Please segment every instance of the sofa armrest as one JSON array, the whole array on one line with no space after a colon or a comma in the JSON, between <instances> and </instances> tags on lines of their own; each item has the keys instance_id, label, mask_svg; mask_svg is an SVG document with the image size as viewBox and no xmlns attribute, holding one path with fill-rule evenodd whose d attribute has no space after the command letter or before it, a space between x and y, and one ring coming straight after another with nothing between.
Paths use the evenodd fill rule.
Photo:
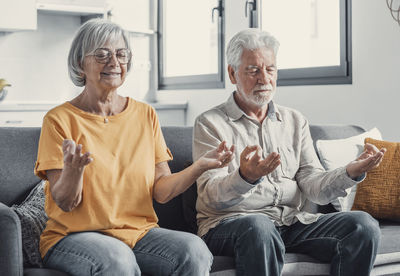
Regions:
<instances>
[{"instance_id":1,"label":"sofa armrest","mask_svg":"<svg viewBox=\"0 0 400 276\"><path fill-rule=\"evenodd\" d=\"M2 275L17 276L23 276L23 262L22 247L21 228L20 221L17 215L11 208L0 202L0 271Z\"/></svg>"}]
</instances>

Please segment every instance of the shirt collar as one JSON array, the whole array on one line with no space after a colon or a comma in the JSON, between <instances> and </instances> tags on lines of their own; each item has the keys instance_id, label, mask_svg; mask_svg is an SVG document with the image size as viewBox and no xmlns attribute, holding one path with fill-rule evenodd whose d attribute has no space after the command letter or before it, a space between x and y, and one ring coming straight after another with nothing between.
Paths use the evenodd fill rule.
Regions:
<instances>
[{"instance_id":1,"label":"shirt collar","mask_svg":"<svg viewBox=\"0 0 400 276\"><path fill-rule=\"evenodd\" d=\"M247 116L240 108L235 101L234 96L235 95L233 94L237 92L236 91L231 94L226 103L226 112L229 118L233 121L240 119L243 116ZM273 101L270 101L268 105L267 118L269 118L272 122L281 121L281 116L275 105Z\"/></svg>"}]
</instances>

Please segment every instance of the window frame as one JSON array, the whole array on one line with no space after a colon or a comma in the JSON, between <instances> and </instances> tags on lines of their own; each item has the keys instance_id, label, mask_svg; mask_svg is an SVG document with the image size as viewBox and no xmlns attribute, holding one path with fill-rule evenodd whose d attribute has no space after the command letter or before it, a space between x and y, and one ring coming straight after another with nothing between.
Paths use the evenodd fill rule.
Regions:
<instances>
[{"instance_id":1,"label":"window frame","mask_svg":"<svg viewBox=\"0 0 400 276\"><path fill-rule=\"evenodd\" d=\"M165 34L164 27L164 13L163 4L169 0L158 0L158 31L157 35L158 61L158 90L185 89L200 89L221 88L225 88L224 57L225 20L225 13L224 9L225 5L225 0L218 0L217 14L218 26L218 72L215 74L209 74L195 75L171 77L165 77L164 72L164 66L165 62L164 59L163 38ZM210 16L214 15L214 9L210 12Z\"/></svg>"},{"instance_id":2,"label":"window frame","mask_svg":"<svg viewBox=\"0 0 400 276\"><path fill-rule=\"evenodd\" d=\"M342 84L352 84L352 49L351 16L351 0L339 0L340 14L340 65L336 66L325 66L300 68L282 69L278 69L278 77L277 86L283 86L308 85L319 85ZM261 13L261 0L253 0L255 1L259 1L257 7L260 7L259 12L260 17L259 25L254 22L255 27L261 26L261 22L262 18Z\"/></svg>"}]
</instances>

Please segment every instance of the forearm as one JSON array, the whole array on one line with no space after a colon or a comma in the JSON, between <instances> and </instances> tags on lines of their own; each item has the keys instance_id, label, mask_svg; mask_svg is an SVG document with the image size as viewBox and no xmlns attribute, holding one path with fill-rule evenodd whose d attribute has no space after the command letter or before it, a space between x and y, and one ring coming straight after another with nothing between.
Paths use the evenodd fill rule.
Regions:
<instances>
[{"instance_id":1,"label":"forearm","mask_svg":"<svg viewBox=\"0 0 400 276\"><path fill-rule=\"evenodd\" d=\"M179 172L162 176L158 180L154 185L153 196L156 201L160 203L165 203L182 193L190 187L204 171L196 162L195 163L183 170Z\"/></svg>"},{"instance_id":2,"label":"forearm","mask_svg":"<svg viewBox=\"0 0 400 276\"><path fill-rule=\"evenodd\" d=\"M305 193L308 199L316 203L321 204L328 204L337 197L346 196L346 189L350 188L358 183L364 179L356 179L360 181L353 180L348 176L344 167L342 167L328 172L321 170L314 170L311 172L305 173L307 172L298 173L297 178L300 189Z\"/></svg>"},{"instance_id":3,"label":"forearm","mask_svg":"<svg viewBox=\"0 0 400 276\"><path fill-rule=\"evenodd\" d=\"M83 177L83 168L79 169L75 168L64 167L59 178L51 187L51 193L54 201L63 211L67 212L71 211L78 206L81 201L82 197Z\"/></svg>"},{"instance_id":4,"label":"forearm","mask_svg":"<svg viewBox=\"0 0 400 276\"><path fill-rule=\"evenodd\" d=\"M219 172L214 171L203 174L197 181L198 189L198 196L205 204L214 209L220 210L235 206L251 195L251 192L256 186L245 181L239 174L238 168L228 173L222 170Z\"/></svg>"}]
</instances>

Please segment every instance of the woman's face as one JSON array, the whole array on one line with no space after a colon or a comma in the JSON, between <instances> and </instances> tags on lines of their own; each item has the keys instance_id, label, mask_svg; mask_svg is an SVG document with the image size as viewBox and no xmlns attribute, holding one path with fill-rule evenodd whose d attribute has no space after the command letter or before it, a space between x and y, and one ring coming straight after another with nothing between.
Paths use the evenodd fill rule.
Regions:
<instances>
[{"instance_id":1,"label":"woman's face","mask_svg":"<svg viewBox=\"0 0 400 276\"><path fill-rule=\"evenodd\" d=\"M121 86L125 79L127 71L127 64L122 64L118 61L116 52L118 49L122 49L126 48L125 42L122 37L118 41L113 43L107 42L101 49L108 49L112 54L108 61L106 60L101 63L97 61L95 55L89 55L84 58L83 68L86 81L85 87L98 89L105 90L114 90Z\"/></svg>"}]
</instances>

